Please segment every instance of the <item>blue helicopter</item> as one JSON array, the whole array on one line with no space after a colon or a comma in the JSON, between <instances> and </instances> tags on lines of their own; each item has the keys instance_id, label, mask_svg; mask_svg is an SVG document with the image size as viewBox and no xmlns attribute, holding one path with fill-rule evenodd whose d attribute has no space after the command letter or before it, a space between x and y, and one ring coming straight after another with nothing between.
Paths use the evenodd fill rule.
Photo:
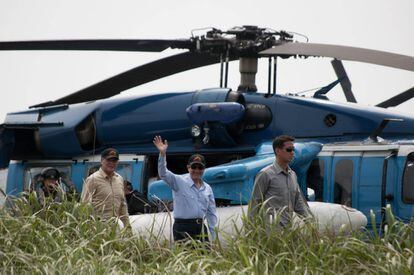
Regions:
<instances>
[{"instance_id":1,"label":"blue helicopter","mask_svg":"<svg viewBox=\"0 0 414 275\"><path fill-rule=\"evenodd\" d=\"M171 193L164 183L157 180L157 152L152 143L154 135L160 135L169 141L168 167L176 173L186 173L185 160L195 152L205 154L208 168L203 176L211 184L218 204L233 205L248 203L255 176L259 170L274 161L271 140L281 134L293 135L297 140L293 167L297 173L301 187L309 199L339 203L360 209L367 215L371 206L350 202L334 194L335 177L326 176L319 184L324 187L322 192L316 186L315 171L320 171L319 163L328 145L339 143L346 147L355 142L372 145L386 138L389 142L414 143L414 117L391 112L385 108L400 104L414 97L414 87L370 108L358 106L352 91L350 82L341 60L356 61L414 71L414 57L379 51L345 46L296 42L291 33L252 26L243 26L224 31L214 28L200 36L176 40L148 39L126 40L68 40L0 42L0 51L32 50L71 50L160 52L168 48L186 49L187 51L139 66L59 99L34 105L23 111L9 113L0 128L0 168L8 168L6 195L16 195L33 187L34 177L43 167L53 165L61 171L63 182L73 182L79 192L82 188L83 181L99 162L98 153L108 147L115 147L121 152L119 172L132 183L134 188L150 198L171 199ZM312 97L276 94L277 59L330 57L338 79L314 93ZM133 87L171 75L210 64L220 64L220 87L186 92L116 98L111 97ZM255 82L259 58L268 58L268 92L258 94ZM241 80L236 92L227 87L228 63L239 60ZM348 103L332 103L326 95L337 84L341 85ZM369 189L354 188L355 196ZM308 194L308 187L313 187L314 193ZM383 167L372 172L383 173ZM414 183L412 174L409 182Z\"/></svg>"}]
</instances>

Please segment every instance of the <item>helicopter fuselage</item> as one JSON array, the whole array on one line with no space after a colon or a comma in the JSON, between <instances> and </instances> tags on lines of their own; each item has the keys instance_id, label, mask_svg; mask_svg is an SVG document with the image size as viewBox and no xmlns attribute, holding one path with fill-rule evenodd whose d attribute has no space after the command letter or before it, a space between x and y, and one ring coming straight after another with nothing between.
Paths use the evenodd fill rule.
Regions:
<instances>
[{"instance_id":1,"label":"helicopter fuselage","mask_svg":"<svg viewBox=\"0 0 414 275\"><path fill-rule=\"evenodd\" d=\"M390 112L381 108L373 107L362 107L354 103L339 104L330 101L296 96L272 95L257 93L236 93L226 89L211 89L200 91L109 99L77 104L30 109L26 111L7 114L2 135L9 137L9 144L14 149L9 154L10 159L41 158L71 158L98 152L108 147L116 147L123 153L135 153L142 154L155 153L155 149L152 145L152 140L155 135L160 135L169 141L171 152L233 152L253 151L258 144L282 134L287 134L301 140L312 140L324 143L336 141L361 140L368 137L385 118L403 119L403 121L391 123L381 133L382 137L392 139L414 139L414 118ZM229 124L213 121L198 122L201 133L198 137L193 135L191 131L194 124L185 111L191 105L201 103L217 106L230 100L243 106L245 111L240 120ZM210 138L209 142L202 142L206 127ZM6 151L2 150L4 167L8 165Z\"/></svg>"}]
</instances>

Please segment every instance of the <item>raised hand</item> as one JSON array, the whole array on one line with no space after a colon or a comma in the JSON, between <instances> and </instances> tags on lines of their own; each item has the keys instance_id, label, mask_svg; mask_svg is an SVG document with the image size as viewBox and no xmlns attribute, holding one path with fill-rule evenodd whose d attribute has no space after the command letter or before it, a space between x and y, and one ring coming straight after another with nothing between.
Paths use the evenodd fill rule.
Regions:
<instances>
[{"instance_id":1,"label":"raised hand","mask_svg":"<svg viewBox=\"0 0 414 275\"><path fill-rule=\"evenodd\" d=\"M155 136L153 142L155 146L159 151L162 156L165 156L166 154L167 149L168 147L168 143L166 139L163 143L161 136Z\"/></svg>"}]
</instances>

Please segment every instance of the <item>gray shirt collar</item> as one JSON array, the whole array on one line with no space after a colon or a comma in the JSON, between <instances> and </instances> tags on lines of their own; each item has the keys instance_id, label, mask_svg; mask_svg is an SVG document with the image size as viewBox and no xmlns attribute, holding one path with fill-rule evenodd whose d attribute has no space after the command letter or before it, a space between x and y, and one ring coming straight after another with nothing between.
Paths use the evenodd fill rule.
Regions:
<instances>
[{"instance_id":1,"label":"gray shirt collar","mask_svg":"<svg viewBox=\"0 0 414 275\"><path fill-rule=\"evenodd\" d=\"M277 174L283 173L286 174L290 174L291 173L291 169L289 165L288 165L287 169L287 173L286 172L277 162L276 159L273 164L273 165L275 169Z\"/></svg>"}]
</instances>

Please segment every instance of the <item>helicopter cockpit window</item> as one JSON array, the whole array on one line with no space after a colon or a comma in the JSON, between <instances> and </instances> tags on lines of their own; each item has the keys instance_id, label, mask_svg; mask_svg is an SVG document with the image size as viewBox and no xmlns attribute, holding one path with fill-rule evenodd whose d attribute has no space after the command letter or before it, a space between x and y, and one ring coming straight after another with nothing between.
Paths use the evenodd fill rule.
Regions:
<instances>
[{"instance_id":1,"label":"helicopter cockpit window","mask_svg":"<svg viewBox=\"0 0 414 275\"><path fill-rule=\"evenodd\" d=\"M38 183L41 172L46 166L31 166L33 167L28 167L25 169L24 178L24 185L23 190L26 191L31 191L35 190L36 184L37 183ZM70 179L71 173L71 167L69 166L52 166L55 168L60 172L61 176L60 180L61 184L60 185L62 189L66 192L70 192L70 186L73 186Z\"/></svg>"},{"instance_id":2,"label":"helicopter cockpit window","mask_svg":"<svg viewBox=\"0 0 414 275\"><path fill-rule=\"evenodd\" d=\"M323 201L324 181L325 164L324 160L318 158L313 160L308 170L307 175L307 187L313 190L315 196L314 200L317 201Z\"/></svg>"},{"instance_id":3,"label":"helicopter cockpit window","mask_svg":"<svg viewBox=\"0 0 414 275\"><path fill-rule=\"evenodd\" d=\"M405 203L414 204L414 153L410 153L407 157L406 165L405 166L403 176L402 195L404 204Z\"/></svg>"},{"instance_id":4,"label":"helicopter cockpit window","mask_svg":"<svg viewBox=\"0 0 414 275\"><path fill-rule=\"evenodd\" d=\"M344 204L344 205L352 207L352 182L353 168L353 164L352 160L348 159L339 160L336 164L335 171L334 197L334 203Z\"/></svg>"}]
</instances>

